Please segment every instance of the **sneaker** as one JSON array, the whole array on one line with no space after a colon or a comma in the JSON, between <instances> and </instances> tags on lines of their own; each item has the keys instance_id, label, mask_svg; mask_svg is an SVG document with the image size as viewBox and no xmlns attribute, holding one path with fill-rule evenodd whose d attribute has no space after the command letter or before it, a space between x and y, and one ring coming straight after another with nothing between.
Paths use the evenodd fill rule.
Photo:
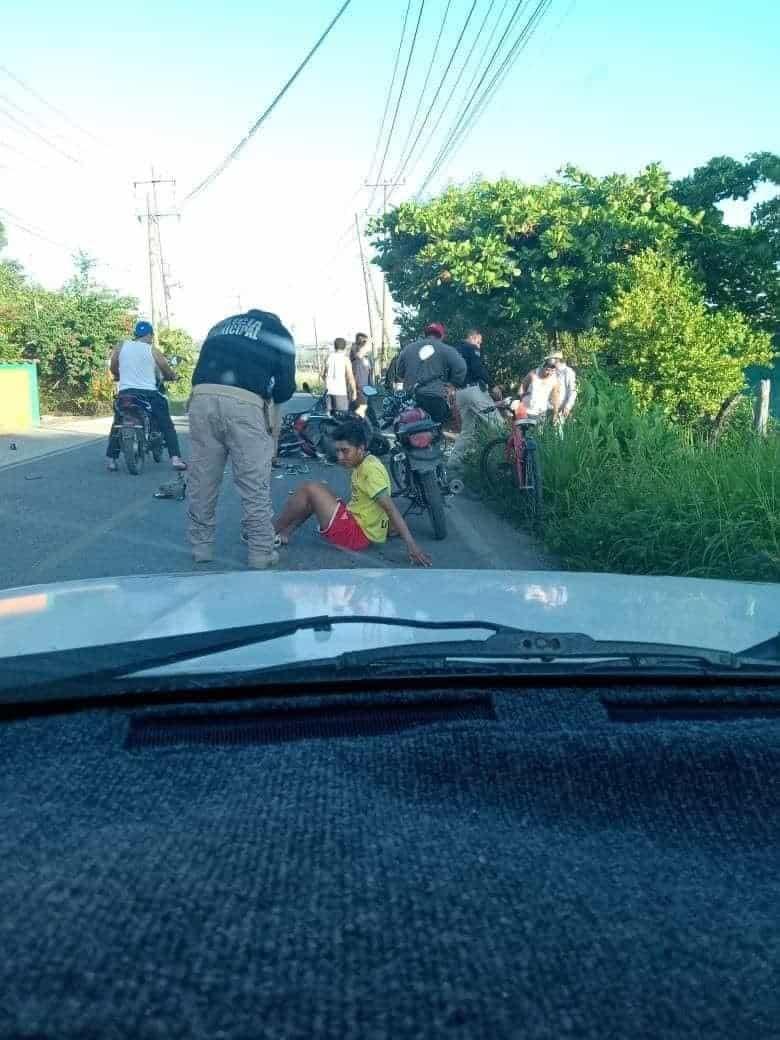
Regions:
<instances>
[{"instance_id":1,"label":"sneaker","mask_svg":"<svg viewBox=\"0 0 780 1040\"><path fill-rule=\"evenodd\" d=\"M171 462L173 469L179 471L183 471L187 469L187 463L178 456L171 457Z\"/></svg>"},{"instance_id":2,"label":"sneaker","mask_svg":"<svg viewBox=\"0 0 780 1040\"><path fill-rule=\"evenodd\" d=\"M273 567L279 563L279 553L274 550L270 554L254 555L249 554L248 563L249 569L264 570Z\"/></svg>"},{"instance_id":3,"label":"sneaker","mask_svg":"<svg viewBox=\"0 0 780 1040\"><path fill-rule=\"evenodd\" d=\"M107 462L107 472L117 472L119 467L117 461L114 459L109 459Z\"/></svg>"},{"instance_id":4,"label":"sneaker","mask_svg":"<svg viewBox=\"0 0 780 1040\"><path fill-rule=\"evenodd\" d=\"M200 546L192 549L192 558L194 563L209 563L213 561L213 548L210 546Z\"/></svg>"}]
</instances>

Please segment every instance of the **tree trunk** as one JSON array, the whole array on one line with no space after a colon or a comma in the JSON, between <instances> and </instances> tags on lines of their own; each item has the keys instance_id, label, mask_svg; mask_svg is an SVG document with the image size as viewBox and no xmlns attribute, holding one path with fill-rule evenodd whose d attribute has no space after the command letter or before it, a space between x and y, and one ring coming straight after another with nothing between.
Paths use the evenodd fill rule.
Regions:
<instances>
[{"instance_id":1,"label":"tree trunk","mask_svg":"<svg viewBox=\"0 0 780 1040\"><path fill-rule=\"evenodd\" d=\"M757 432L762 436L766 436L768 428L770 397L771 382L768 378L760 381L759 394L756 402L755 415L755 423Z\"/></svg>"},{"instance_id":2,"label":"tree trunk","mask_svg":"<svg viewBox=\"0 0 780 1040\"><path fill-rule=\"evenodd\" d=\"M709 435L709 441L712 446L716 445L730 417L743 395L740 390L726 399L722 404L710 428Z\"/></svg>"}]
</instances>

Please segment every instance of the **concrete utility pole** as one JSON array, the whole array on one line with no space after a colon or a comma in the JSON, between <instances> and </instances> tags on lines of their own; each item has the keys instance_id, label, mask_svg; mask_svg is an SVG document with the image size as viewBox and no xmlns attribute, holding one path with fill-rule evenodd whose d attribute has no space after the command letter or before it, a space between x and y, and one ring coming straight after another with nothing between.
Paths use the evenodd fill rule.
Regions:
<instances>
[{"instance_id":1,"label":"concrete utility pole","mask_svg":"<svg viewBox=\"0 0 780 1040\"><path fill-rule=\"evenodd\" d=\"M359 222L358 214L355 212L355 223L360 255L361 267L363 276L367 307L370 339L371 337L372 347L374 343L374 334L373 315L370 298L368 280L368 274L365 261L362 239ZM374 362L372 362L371 368L373 377Z\"/></svg>"},{"instance_id":2,"label":"concrete utility pole","mask_svg":"<svg viewBox=\"0 0 780 1040\"><path fill-rule=\"evenodd\" d=\"M380 354L380 371L384 374L386 355L386 346L389 347L390 339L386 321L388 292L386 279L383 273L383 286L381 320L382 326L382 344ZM383 194L383 215L387 214L387 199L389 189L404 185L404 180L398 181L386 180L376 183L366 183L364 187L373 189L382 188Z\"/></svg>"},{"instance_id":3,"label":"concrete utility pole","mask_svg":"<svg viewBox=\"0 0 780 1040\"><path fill-rule=\"evenodd\" d=\"M147 188L145 213L138 216L139 222L147 221L147 245L150 285L150 310L152 323L155 329L155 344L157 340L158 310L156 289L156 273L158 270L162 291L161 307L165 327L170 327L170 302L171 290L170 273L164 259L160 226L160 219L174 217L180 220L180 215L177 211L161 212L158 207L157 185L168 184L175 187L175 180L156 177L152 167L150 179L145 181L134 181L134 188L143 187Z\"/></svg>"}]
</instances>

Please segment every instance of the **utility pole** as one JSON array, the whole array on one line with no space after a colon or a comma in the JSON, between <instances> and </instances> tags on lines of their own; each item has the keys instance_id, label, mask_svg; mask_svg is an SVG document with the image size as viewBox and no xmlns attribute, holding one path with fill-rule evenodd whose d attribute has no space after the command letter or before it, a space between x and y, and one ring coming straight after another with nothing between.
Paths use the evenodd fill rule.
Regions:
<instances>
[{"instance_id":1,"label":"utility pole","mask_svg":"<svg viewBox=\"0 0 780 1040\"><path fill-rule=\"evenodd\" d=\"M180 215L177 211L161 212L158 206L157 185L168 184L175 188L176 180L157 177L152 167L150 179L145 181L134 181L134 188L146 187L146 213L138 216L139 223L146 219L147 227L147 246L150 282L150 313L155 332L155 343L157 339L158 311L156 288L156 272L159 271L162 298L161 303L165 326L170 327L170 308L171 284L169 280L169 271L164 260L160 222L162 218L175 217L180 220Z\"/></svg>"},{"instance_id":2,"label":"utility pole","mask_svg":"<svg viewBox=\"0 0 780 1040\"><path fill-rule=\"evenodd\" d=\"M373 314L370 301L367 270L364 255L361 231L360 230L358 214L355 212L355 225L359 248L361 265L365 290L368 315L369 331L372 343L374 345L374 335ZM371 369L373 378L374 361L372 361Z\"/></svg>"},{"instance_id":3,"label":"utility pole","mask_svg":"<svg viewBox=\"0 0 780 1040\"><path fill-rule=\"evenodd\" d=\"M318 373L321 369L321 360L319 340L316 320L316 316L313 316L313 329L315 348L316 364Z\"/></svg>"},{"instance_id":4,"label":"utility pole","mask_svg":"<svg viewBox=\"0 0 780 1040\"><path fill-rule=\"evenodd\" d=\"M387 282L383 273L383 288L381 317L382 329L382 345L380 353L380 372L384 374L386 354L386 345L389 347L390 338L386 322L388 293L387 288ZM387 204L388 190L405 184L404 180L398 181L386 180L376 183L366 183L365 187L374 189L382 188L383 194L383 215L387 214Z\"/></svg>"}]
</instances>

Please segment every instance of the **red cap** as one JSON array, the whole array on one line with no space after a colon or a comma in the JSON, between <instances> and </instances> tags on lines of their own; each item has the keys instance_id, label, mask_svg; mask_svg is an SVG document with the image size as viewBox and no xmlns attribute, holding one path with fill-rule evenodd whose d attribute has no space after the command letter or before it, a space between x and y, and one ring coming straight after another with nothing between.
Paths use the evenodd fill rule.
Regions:
<instances>
[{"instance_id":1,"label":"red cap","mask_svg":"<svg viewBox=\"0 0 780 1040\"><path fill-rule=\"evenodd\" d=\"M446 327L440 323L431 323L425 327L424 332L426 336L432 336L444 340L446 337Z\"/></svg>"}]
</instances>

